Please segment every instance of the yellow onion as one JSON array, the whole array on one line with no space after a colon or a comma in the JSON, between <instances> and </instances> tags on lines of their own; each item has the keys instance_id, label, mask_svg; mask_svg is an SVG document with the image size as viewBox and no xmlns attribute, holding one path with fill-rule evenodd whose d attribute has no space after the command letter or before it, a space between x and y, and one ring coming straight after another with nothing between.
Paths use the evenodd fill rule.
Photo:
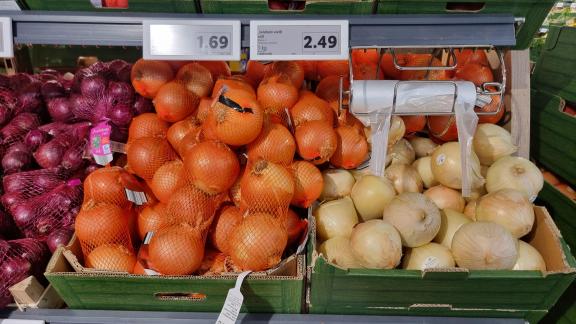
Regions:
<instances>
[{"instance_id":1,"label":"yellow onion","mask_svg":"<svg viewBox=\"0 0 576 324\"><path fill-rule=\"evenodd\" d=\"M440 210L448 208L456 211L462 213L465 207L465 200L461 195L459 191L446 187L442 185L437 185L426 190L423 194L433 201Z\"/></svg>"},{"instance_id":2,"label":"yellow onion","mask_svg":"<svg viewBox=\"0 0 576 324\"><path fill-rule=\"evenodd\" d=\"M410 138L409 141L413 148L417 159L428 156L432 155L433 151L438 147L438 144L434 143L431 139L424 137L413 136L415 137Z\"/></svg>"},{"instance_id":3,"label":"yellow onion","mask_svg":"<svg viewBox=\"0 0 576 324\"><path fill-rule=\"evenodd\" d=\"M410 165L402 164L393 164L385 169L385 176L392 182L395 189L398 194L406 192L422 192L423 188L422 180L418 172L415 168Z\"/></svg>"},{"instance_id":4,"label":"yellow onion","mask_svg":"<svg viewBox=\"0 0 576 324\"><path fill-rule=\"evenodd\" d=\"M452 240L454 235L461 226L472 221L469 218L459 212L449 209L445 209L441 211L441 224L440 229L438 233L434 239L434 242L441 244L448 248L451 248Z\"/></svg>"},{"instance_id":5,"label":"yellow onion","mask_svg":"<svg viewBox=\"0 0 576 324\"><path fill-rule=\"evenodd\" d=\"M478 125L473 140L474 150L478 157L482 165L486 165L489 166L502 157L511 155L517 151L517 147L513 144L511 135L508 131L501 127L494 124L487 123Z\"/></svg>"},{"instance_id":6,"label":"yellow onion","mask_svg":"<svg viewBox=\"0 0 576 324\"><path fill-rule=\"evenodd\" d=\"M389 201L391 201L395 194L394 188L390 182L387 179L371 175L366 175L356 182L353 187L351 193L351 197L361 220L366 221L372 219L381 218L384 208Z\"/></svg>"},{"instance_id":7,"label":"yellow onion","mask_svg":"<svg viewBox=\"0 0 576 324\"><path fill-rule=\"evenodd\" d=\"M423 271L427 269L440 268L451 268L455 267L455 262L449 249L442 245L435 243L429 243L419 247L408 249L404 257L402 268L409 270L419 270Z\"/></svg>"},{"instance_id":8,"label":"yellow onion","mask_svg":"<svg viewBox=\"0 0 576 324\"><path fill-rule=\"evenodd\" d=\"M409 142L405 139L401 139L391 147L387 154L386 161L386 165L393 164L405 164L409 165L413 163L415 159L415 154L414 150Z\"/></svg>"},{"instance_id":9,"label":"yellow onion","mask_svg":"<svg viewBox=\"0 0 576 324\"><path fill-rule=\"evenodd\" d=\"M514 264L513 270L530 270L537 271L546 272L546 264L542 256L539 251L527 243L522 241L518 241L519 247L518 258L515 265Z\"/></svg>"},{"instance_id":10,"label":"yellow onion","mask_svg":"<svg viewBox=\"0 0 576 324\"><path fill-rule=\"evenodd\" d=\"M402 255L402 246L400 236L395 228L387 222L377 219L373 219L359 224L354 228L350 237L350 245L355 257L363 267L373 269L391 269L396 267L400 262Z\"/></svg>"},{"instance_id":11,"label":"yellow onion","mask_svg":"<svg viewBox=\"0 0 576 324\"><path fill-rule=\"evenodd\" d=\"M342 236L348 237L351 235L353 227L358 223L358 217L352 201L350 197L346 197L339 199L326 202L322 204L314 211L314 215L316 222L317 234L321 242L327 240L333 237Z\"/></svg>"},{"instance_id":12,"label":"yellow onion","mask_svg":"<svg viewBox=\"0 0 576 324\"><path fill-rule=\"evenodd\" d=\"M460 144L457 142L448 142L436 149L432 155L432 172L436 180L442 184L453 189L462 189L462 169L460 151ZM471 188L479 187L485 183L480 173L480 163L476 155L472 150L469 166L471 169L471 178L470 180Z\"/></svg>"},{"instance_id":13,"label":"yellow onion","mask_svg":"<svg viewBox=\"0 0 576 324\"><path fill-rule=\"evenodd\" d=\"M521 157L517 157L505 156L496 161L488 170L486 181L486 188L489 193L503 189L515 189L522 192L533 202L536 198L543 186L543 176L541 171L530 161Z\"/></svg>"},{"instance_id":14,"label":"yellow onion","mask_svg":"<svg viewBox=\"0 0 576 324\"><path fill-rule=\"evenodd\" d=\"M359 261L356 258L354 254L350 245L350 241L349 237L338 236L329 239L320 245L319 251L327 260L327 261L340 267L345 269L352 268L363 268Z\"/></svg>"},{"instance_id":15,"label":"yellow onion","mask_svg":"<svg viewBox=\"0 0 576 324\"><path fill-rule=\"evenodd\" d=\"M489 193L478 200L476 211L476 219L479 221L489 221L500 224L511 232L514 237L519 238L527 234L531 231L535 219L533 207L527 197L521 192L511 189L503 189Z\"/></svg>"},{"instance_id":16,"label":"yellow onion","mask_svg":"<svg viewBox=\"0 0 576 324\"><path fill-rule=\"evenodd\" d=\"M319 199L322 201L337 199L349 195L355 182L355 179L349 171L341 169L328 169L322 172L323 182L324 184L322 192Z\"/></svg>"},{"instance_id":17,"label":"yellow onion","mask_svg":"<svg viewBox=\"0 0 576 324\"><path fill-rule=\"evenodd\" d=\"M431 159L430 155L425 157L422 157L416 160L412 165L418 172L423 182L423 186L426 188L429 188L439 184L439 183L434 177L432 170L431 163Z\"/></svg>"}]
</instances>

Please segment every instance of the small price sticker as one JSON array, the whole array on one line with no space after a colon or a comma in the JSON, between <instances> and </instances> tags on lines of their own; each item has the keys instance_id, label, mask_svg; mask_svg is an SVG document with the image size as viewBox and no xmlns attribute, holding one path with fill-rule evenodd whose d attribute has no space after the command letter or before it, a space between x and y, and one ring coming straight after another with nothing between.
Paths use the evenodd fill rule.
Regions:
<instances>
[{"instance_id":1,"label":"small price sticker","mask_svg":"<svg viewBox=\"0 0 576 324\"><path fill-rule=\"evenodd\" d=\"M177 20L152 20L143 22L143 53L144 59L177 60L240 60L241 49L240 22L231 20L205 20L199 21Z\"/></svg>"},{"instance_id":2,"label":"small price sticker","mask_svg":"<svg viewBox=\"0 0 576 324\"><path fill-rule=\"evenodd\" d=\"M299 21L250 21L250 53L251 59L258 60L340 60L348 59L348 29L349 25L347 20L303 20Z\"/></svg>"},{"instance_id":3,"label":"small price sticker","mask_svg":"<svg viewBox=\"0 0 576 324\"><path fill-rule=\"evenodd\" d=\"M9 58L14 57L13 44L13 40L12 19L9 17L0 17L0 57L5 58Z\"/></svg>"}]
</instances>

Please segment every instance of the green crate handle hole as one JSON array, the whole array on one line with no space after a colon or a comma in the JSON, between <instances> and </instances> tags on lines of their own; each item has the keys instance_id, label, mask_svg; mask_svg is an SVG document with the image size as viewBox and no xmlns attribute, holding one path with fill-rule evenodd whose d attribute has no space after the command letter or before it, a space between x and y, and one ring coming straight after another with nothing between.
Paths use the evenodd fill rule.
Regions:
<instances>
[{"instance_id":1,"label":"green crate handle hole","mask_svg":"<svg viewBox=\"0 0 576 324\"><path fill-rule=\"evenodd\" d=\"M482 11L485 7L485 2L447 2L446 5L445 10L448 12L465 12L476 13Z\"/></svg>"},{"instance_id":2,"label":"green crate handle hole","mask_svg":"<svg viewBox=\"0 0 576 324\"><path fill-rule=\"evenodd\" d=\"M207 295L200 293L194 292L190 293L168 292L161 293L154 293L154 297L158 300L167 301L182 300L196 302L203 302L207 300Z\"/></svg>"}]
</instances>

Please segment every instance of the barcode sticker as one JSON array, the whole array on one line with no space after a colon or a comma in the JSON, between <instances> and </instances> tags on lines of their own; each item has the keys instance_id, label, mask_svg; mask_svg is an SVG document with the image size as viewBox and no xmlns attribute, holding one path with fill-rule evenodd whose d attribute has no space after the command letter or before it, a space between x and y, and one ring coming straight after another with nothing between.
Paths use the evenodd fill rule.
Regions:
<instances>
[{"instance_id":1,"label":"barcode sticker","mask_svg":"<svg viewBox=\"0 0 576 324\"><path fill-rule=\"evenodd\" d=\"M240 274L237 279L236 284L234 288L230 289L227 296L220 314L215 324L234 324L236 321L240 312L244 298L240 290L242 284L244 280L252 271L245 271Z\"/></svg>"},{"instance_id":2,"label":"barcode sticker","mask_svg":"<svg viewBox=\"0 0 576 324\"><path fill-rule=\"evenodd\" d=\"M125 188L125 191L127 199L137 205L143 205L147 203L147 199L145 194L144 192L134 191Z\"/></svg>"}]
</instances>

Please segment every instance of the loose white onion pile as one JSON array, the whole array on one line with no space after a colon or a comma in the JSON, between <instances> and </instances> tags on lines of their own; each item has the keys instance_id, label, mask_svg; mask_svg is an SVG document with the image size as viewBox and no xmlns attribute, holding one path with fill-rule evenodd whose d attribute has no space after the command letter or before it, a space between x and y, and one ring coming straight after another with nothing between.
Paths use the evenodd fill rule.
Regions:
<instances>
[{"instance_id":1,"label":"loose white onion pile","mask_svg":"<svg viewBox=\"0 0 576 324\"><path fill-rule=\"evenodd\" d=\"M393 164L385 169L385 175L393 184L395 191L399 194L406 192L411 192L420 193L423 188L423 183L421 178L417 170L412 166L408 164Z\"/></svg>"},{"instance_id":2,"label":"loose white onion pile","mask_svg":"<svg viewBox=\"0 0 576 324\"><path fill-rule=\"evenodd\" d=\"M342 236L347 237L351 235L353 227L358 223L358 217L351 198L349 197L345 197L340 199L326 202L322 204L315 210L314 215L316 221L317 233L321 241L327 240L333 237Z\"/></svg>"},{"instance_id":3,"label":"loose white onion pile","mask_svg":"<svg viewBox=\"0 0 576 324\"><path fill-rule=\"evenodd\" d=\"M423 182L424 188L429 188L439 184L439 183L434 177L432 170L431 156L425 156L427 157L422 157L417 160L412 164L418 172Z\"/></svg>"},{"instance_id":4,"label":"loose white onion pile","mask_svg":"<svg viewBox=\"0 0 576 324\"><path fill-rule=\"evenodd\" d=\"M477 155L482 165L490 166L497 160L502 157L510 155L517 151L517 147L513 143L512 138L509 132L503 128L494 124L489 124L487 123L478 125L473 140L474 150Z\"/></svg>"},{"instance_id":5,"label":"loose white onion pile","mask_svg":"<svg viewBox=\"0 0 576 324\"><path fill-rule=\"evenodd\" d=\"M438 268L451 268L456 265L451 252L447 247L436 243L429 243L419 247L409 249L404 257L402 268L410 270L421 270L423 271L427 269Z\"/></svg>"},{"instance_id":6,"label":"loose white onion pile","mask_svg":"<svg viewBox=\"0 0 576 324\"><path fill-rule=\"evenodd\" d=\"M328 169L322 172L324 187L319 199L321 201L337 199L344 197L349 195L355 182L355 180L351 173L346 170L342 169Z\"/></svg>"},{"instance_id":7,"label":"loose white onion pile","mask_svg":"<svg viewBox=\"0 0 576 324\"><path fill-rule=\"evenodd\" d=\"M442 145L435 150L432 155L432 172L435 179L441 184L454 189L461 189L462 185L462 173L460 149L460 144L457 142L449 142ZM471 169L471 188L476 188L481 186L485 183L480 171L480 163L477 156L472 150L471 158L469 165Z\"/></svg>"},{"instance_id":8,"label":"loose white onion pile","mask_svg":"<svg viewBox=\"0 0 576 324\"><path fill-rule=\"evenodd\" d=\"M428 138L413 136L409 141L413 148L418 159L426 156L430 156L433 152L438 146L438 145Z\"/></svg>"},{"instance_id":9,"label":"loose white onion pile","mask_svg":"<svg viewBox=\"0 0 576 324\"><path fill-rule=\"evenodd\" d=\"M444 209L448 208L459 212L463 212L465 207L465 201L460 192L456 190L441 185L436 186L432 187L425 191L424 195L433 201L439 209Z\"/></svg>"},{"instance_id":10,"label":"loose white onion pile","mask_svg":"<svg viewBox=\"0 0 576 324\"><path fill-rule=\"evenodd\" d=\"M353 187L351 193L351 197L361 220L365 221L382 217L382 212L385 206L395 195L394 187L392 185L387 179L371 175L366 175L358 180Z\"/></svg>"},{"instance_id":11,"label":"loose white onion pile","mask_svg":"<svg viewBox=\"0 0 576 324\"><path fill-rule=\"evenodd\" d=\"M327 240L319 246L318 251L324 255L328 261L339 266L343 268L362 268L362 266L355 256L350 245L349 237L342 236L338 236Z\"/></svg>"},{"instance_id":12,"label":"loose white onion pile","mask_svg":"<svg viewBox=\"0 0 576 324\"><path fill-rule=\"evenodd\" d=\"M527 234L531 231L535 219L533 207L529 200L522 192L512 189L502 189L490 193L479 199L476 208L476 219L479 221L490 221L501 225L511 232L514 237L519 238Z\"/></svg>"},{"instance_id":13,"label":"loose white onion pile","mask_svg":"<svg viewBox=\"0 0 576 324\"><path fill-rule=\"evenodd\" d=\"M350 238L350 244L353 252L357 259L363 267L374 269L391 269L396 267L400 262L402 255L402 246L400 236L394 227L383 220L373 219L357 225L354 229Z\"/></svg>"},{"instance_id":14,"label":"loose white onion pile","mask_svg":"<svg viewBox=\"0 0 576 324\"><path fill-rule=\"evenodd\" d=\"M434 241L448 248L451 248L454 235L460 228L463 225L471 222L471 220L464 215L456 211L449 209L445 209L441 211L441 225L440 229L438 233L434 239Z\"/></svg>"},{"instance_id":15,"label":"loose white onion pile","mask_svg":"<svg viewBox=\"0 0 576 324\"><path fill-rule=\"evenodd\" d=\"M536 198L543 186L543 176L541 172L533 163L526 159L519 157L506 156L499 159L488 168L486 183L486 188L489 193L503 189L514 189L523 192L532 203Z\"/></svg>"}]
</instances>

